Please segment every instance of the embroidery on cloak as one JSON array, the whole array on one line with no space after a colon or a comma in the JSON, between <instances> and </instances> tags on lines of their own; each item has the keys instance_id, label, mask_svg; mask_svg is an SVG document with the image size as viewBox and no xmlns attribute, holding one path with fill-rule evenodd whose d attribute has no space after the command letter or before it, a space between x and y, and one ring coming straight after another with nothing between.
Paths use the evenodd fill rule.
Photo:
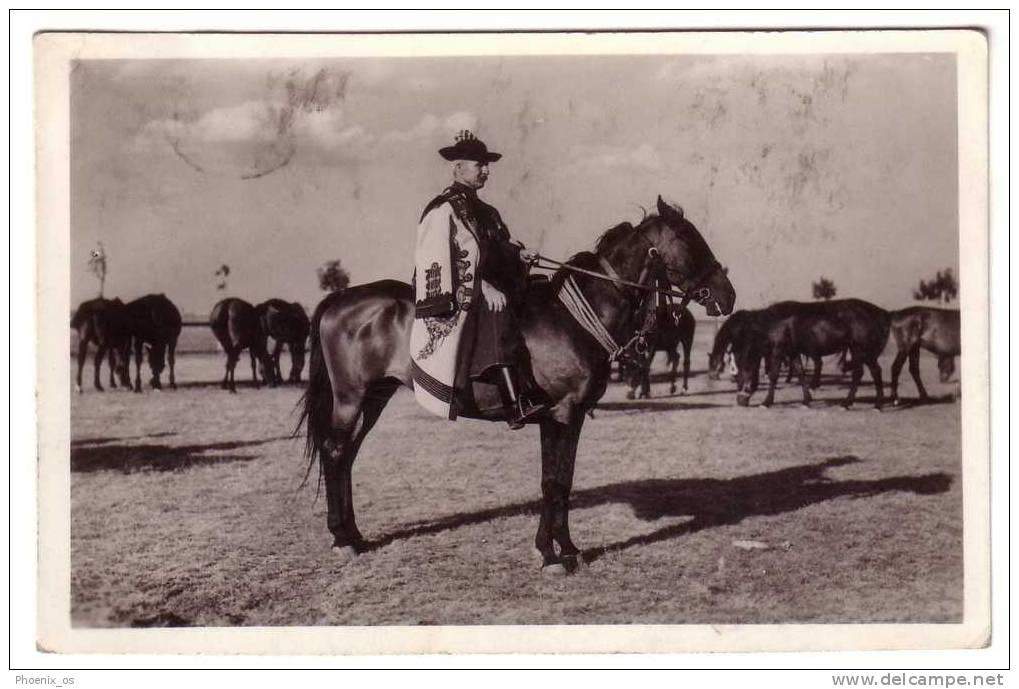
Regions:
<instances>
[{"instance_id":1,"label":"embroidery on cloak","mask_svg":"<svg viewBox=\"0 0 1019 689\"><path fill-rule=\"evenodd\" d=\"M456 226L450 218L450 240L458 284L455 293L456 308L451 315L443 317L431 317L423 319L430 339L418 354L417 359L424 360L433 355L436 349L455 328L459 321L461 311L468 311L472 298L473 288L469 286L474 277L470 272L471 262L465 258L470 254L455 242ZM426 296L430 297L439 294L441 281L441 267L437 262L433 262L430 268L426 270Z\"/></svg>"}]
</instances>

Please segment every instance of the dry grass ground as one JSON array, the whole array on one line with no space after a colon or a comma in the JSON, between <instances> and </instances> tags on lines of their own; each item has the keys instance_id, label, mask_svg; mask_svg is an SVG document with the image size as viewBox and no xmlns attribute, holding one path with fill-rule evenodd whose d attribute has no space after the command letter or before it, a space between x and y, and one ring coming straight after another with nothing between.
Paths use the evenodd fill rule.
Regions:
<instances>
[{"instance_id":1,"label":"dry grass ground","mask_svg":"<svg viewBox=\"0 0 1019 689\"><path fill-rule=\"evenodd\" d=\"M571 519L574 539L592 562L577 575L559 579L541 575L533 545L540 472L536 428L511 433L502 424L440 421L420 411L409 392L399 392L363 448L354 475L359 526L375 548L344 568L331 561L323 495L316 500L314 478L302 489L301 441L289 440L299 389L226 392L207 382L219 378L222 362L216 355L186 355L178 360L179 391L141 394L87 392L72 401L71 499L72 621L79 626L560 623L948 622L962 619L960 405L948 402L873 413L869 386L855 410L846 413L833 405L846 391L830 376L811 410L797 409L798 389L785 385L773 410L736 408L732 384L694 376L689 395L669 398L659 375L650 401L627 402L621 385L613 384L581 438ZM951 393L956 384L939 385L934 359L924 356L924 377L933 395ZM695 345L694 371L703 371L706 344ZM905 396L916 396L911 382L905 382ZM742 540L767 545L747 550Z\"/></svg>"}]
</instances>

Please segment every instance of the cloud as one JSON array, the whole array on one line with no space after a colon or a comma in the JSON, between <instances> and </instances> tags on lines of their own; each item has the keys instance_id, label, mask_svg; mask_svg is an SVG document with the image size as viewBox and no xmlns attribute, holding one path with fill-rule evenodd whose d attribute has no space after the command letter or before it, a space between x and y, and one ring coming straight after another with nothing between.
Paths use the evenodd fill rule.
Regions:
<instances>
[{"instance_id":1,"label":"cloud","mask_svg":"<svg viewBox=\"0 0 1019 689\"><path fill-rule=\"evenodd\" d=\"M437 138L451 141L454 134L463 129L476 131L478 124L478 118L473 112L459 111L442 118L430 113L423 115L415 125L408 129L388 132L383 138L386 142L413 142L417 141L431 143Z\"/></svg>"},{"instance_id":2,"label":"cloud","mask_svg":"<svg viewBox=\"0 0 1019 689\"><path fill-rule=\"evenodd\" d=\"M647 142L635 148L618 146L606 146L584 147L577 151L573 166L583 168L610 169L635 169L651 171L659 171L665 169L666 165L657 148Z\"/></svg>"}]
</instances>

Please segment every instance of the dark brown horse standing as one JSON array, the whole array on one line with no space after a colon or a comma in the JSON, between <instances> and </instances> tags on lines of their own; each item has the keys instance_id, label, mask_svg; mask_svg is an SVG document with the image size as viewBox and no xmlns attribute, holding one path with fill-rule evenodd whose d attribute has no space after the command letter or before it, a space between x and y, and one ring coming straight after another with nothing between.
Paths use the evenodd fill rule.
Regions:
<instances>
[{"instance_id":1,"label":"dark brown horse standing","mask_svg":"<svg viewBox=\"0 0 1019 689\"><path fill-rule=\"evenodd\" d=\"M179 309L163 294L151 294L129 302L124 307L131 334L136 368L134 387L134 392L142 392L140 373L144 350L148 347L149 364L152 376L150 384L153 389L161 389L160 374L168 362L169 366L169 383L171 388L176 389L175 372L175 350L182 327L182 319Z\"/></svg>"},{"instance_id":2,"label":"dark brown horse standing","mask_svg":"<svg viewBox=\"0 0 1019 689\"><path fill-rule=\"evenodd\" d=\"M76 389L78 393L82 392L82 374L89 345L93 342L96 346L94 362L94 386L97 391L104 391L101 382L101 365L104 358L108 356L109 370L109 383L111 388L116 388L115 372L120 377L122 385L127 389L131 386L126 355L126 345L131 340L123 302L118 298L111 300L99 298L82 302L71 319L71 327L78 332Z\"/></svg>"},{"instance_id":3,"label":"dark brown horse standing","mask_svg":"<svg viewBox=\"0 0 1019 689\"><path fill-rule=\"evenodd\" d=\"M274 340L274 346L269 354L272 364L270 373L278 384L283 382L280 364L282 350L285 344L290 353L291 365L288 383L300 383L305 360L306 344L310 329L310 321L303 307L298 302L287 302L281 299L271 299L255 307L258 312L264 334Z\"/></svg>"},{"instance_id":4,"label":"dark brown horse standing","mask_svg":"<svg viewBox=\"0 0 1019 689\"><path fill-rule=\"evenodd\" d=\"M261 368L264 376L273 384L272 367L266 348L266 337L257 311L250 303L238 298L228 298L216 303L210 315L210 325L213 332L227 356L226 368L221 387L236 394L235 369L240 357L240 353L245 349L249 349L253 382L256 388L260 387L256 361Z\"/></svg>"},{"instance_id":5,"label":"dark brown horse standing","mask_svg":"<svg viewBox=\"0 0 1019 689\"><path fill-rule=\"evenodd\" d=\"M929 396L920 378L919 363L920 348L925 349L937 355L941 382L948 382L955 369L955 359L961 352L960 313L956 310L917 306L891 312L891 332L897 347L897 353L891 369L891 396L893 404L899 405L898 382L902 367L908 357L909 370L918 390L921 402L928 402Z\"/></svg>"},{"instance_id":6,"label":"dark brown horse standing","mask_svg":"<svg viewBox=\"0 0 1019 689\"><path fill-rule=\"evenodd\" d=\"M326 487L329 529L333 536L333 547L339 558L350 559L367 546L356 526L352 501L351 466L365 437L373 427L391 396L401 386L412 387L409 341L414 312L413 291L407 283L387 280L354 287L329 296L318 305L312 320L310 373L302 418L307 424L307 452L319 460ZM547 572L571 572L580 562L580 552L570 538L568 515L577 446L585 415L605 392L609 375L609 354L569 313L556 296L566 274L562 271L549 283L532 283L518 317L536 382L550 410L539 420L541 441L543 503L535 543ZM576 255L570 265L604 274L600 259L606 260L623 280L638 281L649 255L660 254L669 282L704 306L711 315L729 313L736 297L732 286L702 236L678 209L658 199L658 214L647 217L636 227L625 223L609 230L598 240L595 252ZM617 343L625 343L639 328L641 292L578 273L574 279L607 331ZM478 402L479 410L495 406Z\"/></svg>"},{"instance_id":7,"label":"dark brown horse standing","mask_svg":"<svg viewBox=\"0 0 1019 689\"><path fill-rule=\"evenodd\" d=\"M745 407L756 388L755 375L746 373L758 370L763 356L769 377L769 389L762 406L772 405L781 361L790 359L790 365L797 369L803 394L803 405L809 405L811 398L800 359L800 355L815 358L847 351L852 359L847 363L852 376L849 393L842 406L848 409L853 405L864 365L870 370L876 389L875 408L880 409L883 404L882 378L878 359L886 344L889 332L889 314L882 309L858 298L808 303L782 302L751 316L749 333L736 355L740 370L737 403Z\"/></svg>"},{"instance_id":8,"label":"dark brown horse standing","mask_svg":"<svg viewBox=\"0 0 1019 689\"><path fill-rule=\"evenodd\" d=\"M675 304L658 307L654 329L647 339L647 349L643 352L637 352L627 366L629 389L627 399L634 399L638 385L640 389L639 398L650 398L650 368L655 354L660 351L665 351L669 368L670 396L676 393L677 370L680 359L679 347L682 347L683 375L682 392L687 392L690 366L690 354L696 328L696 321L689 309Z\"/></svg>"}]
</instances>

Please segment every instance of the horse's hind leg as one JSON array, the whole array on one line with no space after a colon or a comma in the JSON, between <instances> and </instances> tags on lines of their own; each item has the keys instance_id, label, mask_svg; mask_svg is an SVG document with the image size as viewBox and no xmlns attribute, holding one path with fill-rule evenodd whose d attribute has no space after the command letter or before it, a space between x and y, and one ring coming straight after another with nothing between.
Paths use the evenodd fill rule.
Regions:
<instances>
[{"instance_id":1,"label":"horse's hind leg","mask_svg":"<svg viewBox=\"0 0 1019 689\"><path fill-rule=\"evenodd\" d=\"M897 353L891 367L891 380L890 384L891 388L890 396L893 405L898 405L900 402L898 390L899 377L903 366L908 356L905 350L900 349Z\"/></svg>"},{"instance_id":2,"label":"horse's hind leg","mask_svg":"<svg viewBox=\"0 0 1019 689\"><path fill-rule=\"evenodd\" d=\"M801 357L795 356L790 360L795 368L799 383L802 390L803 398L802 405L807 408L812 400L805 370Z\"/></svg>"},{"instance_id":3,"label":"horse's hind leg","mask_svg":"<svg viewBox=\"0 0 1019 689\"><path fill-rule=\"evenodd\" d=\"M810 384L810 388L815 390L819 388L821 383L821 378L823 363L822 357L820 356L813 357L814 369L812 380Z\"/></svg>"},{"instance_id":4,"label":"horse's hind leg","mask_svg":"<svg viewBox=\"0 0 1019 689\"><path fill-rule=\"evenodd\" d=\"M909 372L915 383L918 390L921 402L927 402L929 398L928 394L922 382L920 375L919 360L920 349L918 345L909 352Z\"/></svg>"},{"instance_id":5,"label":"horse's hind leg","mask_svg":"<svg viewBox=\"0 0 1019 689\"><path fill-rule=\"evenodd\" d=\"M105 344L99 342L94 358L94 386L97 391L103 391L104 389L101 383L101 368L103 359L106 357L107 352L107 348Z\"/></svg>"},{"instance_id":6,"label":"horse's hind leg","mask_svg":"<svg viewBox=\"0 0 1019 689\"><path fill-rule=\"evenodd\" d=\"M334 538L333 549L340 556L348 559L365 549L364 539L357 527L353 507L351 470L362 442L375 424L398 385L381 385L371 386L360 401L345 400L334 395L332 418L333 430L319 455L326 487L327 505L327 525Z\"/></svg>"},{"instance_id":7,"label":"horse's hind leg","mask_svg":"<svg viewBox=\"0 0 1019 689\"><path fill-rule=\"evenodd\" d=\"M77 361L76 390L79 394L83 392L82 385L82 375L87 355L88 345L88 340L82 337L78 344Z\"/></svg>"},{"instance_id":8,"label":"horse's hind leg","mask_svg":"<svg viewBox=\"0 0 1019 689\"><path fill-rule=\"evenodd\" d=\"M109 370L109 386L114 389L118 387L115 379L116 357L116 347L110 347L107 355Z\"/></svg>"},{"instance_id":9,"label":"horse's hind leg","mask_svg":"<svg viewBox=\"0 0 1019 689\"><path fill-rule=\"evenodd\" d=\"M232 347L227 350L227 356L226 371L222 387L228 390L232 393L236 393L235 380L235 369L239 360L240 352Z\"/></svg>"},{"instance_id":10,"label":"horse's hind leg","mask_svg":"<svg viewBox=\"0 0 1019 689\"><path fill-rule=\"evenodd\" d=\"M679 352L673 349L668 352L668 363L670 371L670 395L675 395L677 387L676 385L677 371L679 363ZM685 379L684 381L684 390L685 388Z\"/></svg>"},{"instance_id":11,"label":"horse's hind leg","mask_svg":"<svg viewBox=\"0 0 1019 689\"><path fill-rule=\"evenodd\" d=\"M850 409L854 404L858 388L863 372L863 365L860 358L855 353L853 356L853 362L850 370L852 375L851 379L849 392L842 406L846 409Z\"/></svg>"},{"instance_id":12,"label":"horse's hind leg","mask_svg":"<svg viewBox=\"0 0 1019 689\"><path fill-rule=\"evenodd\" d=\"M542 509L535 544L542 557L542 565L548 573L569 573L575 571L581 562L580 552L570 537L568 517L569 509L569 498L572 487L577 446L584 419L584 414L576 414L577 418L564 423L551 418L542 421L540 425L542 460Z\"/></svg>"},{"instance_id":13,"label":"horse's hind leg","mask_svg":"<svg viewBox=\"0 0 1019 689\"><path fill-rule=\"evenodd\" d=\"M883 385L881 369L879 364L875 356L867 360L866 364L871 374L874 383L876 395L874 408L880 410L883 405Z\"/></svg>"},{"instance_id":14,"label":"horse's hind leg","mask_svg":"<svg viewBox=\"0 0 1019 689\"><path fill-rule=\"evenodd\" d=\"M175 351L178 339L174 338L169 341L167 349L167 360L169 368L169 382L171 389L176 390L175 371Z\"/></svg>"}]
</instances>

